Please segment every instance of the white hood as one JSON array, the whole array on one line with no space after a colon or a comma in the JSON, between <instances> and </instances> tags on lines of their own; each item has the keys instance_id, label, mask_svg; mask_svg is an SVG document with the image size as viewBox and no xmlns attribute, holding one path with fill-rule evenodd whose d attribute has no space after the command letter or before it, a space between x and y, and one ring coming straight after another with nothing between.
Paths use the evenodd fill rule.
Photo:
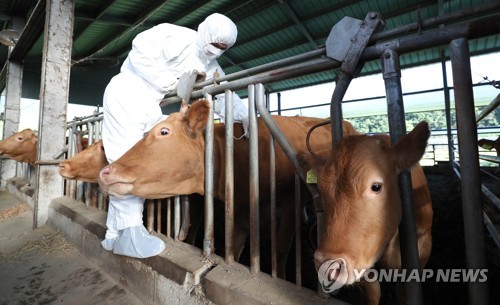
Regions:
<instances>
[{"instance_id":1,"label":"white hood","mask_svg":"<svg viewBox=\"0 0 500 305\"><path fill-rule=\"evenodd\" d=\"M200 57L201 57L210 61L218 57L223 54L224 50L218 49L210 43L223 43L227 46L226 50L233 46L236 41L237 35L237 26L227 17L219 13L215 13L208 16L198 27L196 38L196 43Z\"/></svg>"}]
</instances>

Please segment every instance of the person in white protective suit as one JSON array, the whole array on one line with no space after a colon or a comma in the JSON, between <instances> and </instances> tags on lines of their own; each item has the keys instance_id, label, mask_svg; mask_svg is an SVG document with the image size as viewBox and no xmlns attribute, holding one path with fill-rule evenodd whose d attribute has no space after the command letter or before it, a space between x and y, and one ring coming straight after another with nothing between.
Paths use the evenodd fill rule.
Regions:
<instances>
[{"instance_id":1,"label":"person in white protective suit","mask_svg":"<svg viewBox=\"0 0 500 305\"><path fill-rule=\"evenodd\" d=\"M221 75L225 74L215 59L235 43L237 36L237 28L230 19L220 14L216 13L207 17L199 26L197 31L171 24L160 24L137 35L132 42L132 49L121 67L120 73L112 78L105 90L103 101L103 119L102 138L107 158L110 163L116 160L128 150L163 117L159 104L165 95L175 89L179 78L183 73L195 71L205 73L210 80L216 70ZM102 243L103 248L116 254L141 258L156 256L166 247L162 240L148 233L143 224L142 216L144 199L136 196L128 196L123 198L110 197L107 220L107 231ZM248 109L237 95L234 95L234 121L243 122L245 133L248 129ZM216 95L214 112L224 119L225 104L224 94Z\"/></svg>"}]
</instances>

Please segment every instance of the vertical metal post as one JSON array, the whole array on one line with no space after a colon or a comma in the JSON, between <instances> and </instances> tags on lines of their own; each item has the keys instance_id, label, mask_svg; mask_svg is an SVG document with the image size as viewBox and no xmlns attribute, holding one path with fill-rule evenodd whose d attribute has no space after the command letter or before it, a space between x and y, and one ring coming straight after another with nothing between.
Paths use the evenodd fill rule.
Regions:
<instances>
[{"instance_id":1,"label":"vertical metal post","mask_svg":"<svg viewBox=\"0 0 500 305\"><path fill-rule=\"evenodd\" d=\"M214 247L213 243L214 231L214 211L213 202L214 182L213 178L214 172L214 149L213 145L214 141L214 116L212 96L206 93L205 97L209 103L209 111L208 120L205 132L205 194L204 192L205 213L204 217L205 221L203 247L203 253L206 258L212 254Z\"/></svg>"},{"instance_id":2,"label":"vertical metal post","mask_svg":"<svg viewBox=\"0 0 500 305\"><path fill-rule=\"evenodd\" d=\"M190 205L189 198L186 194L181 197L181 221L180 230L178 238L179 240L183 241L187 238L189 228L191 224L190 221L191 221L190 214Z\"/></svg>"},{"instance_id":3,"label":"vertical metal post","mask_svg":"<svg viewBox=\"0 0 500 305\"><path fill-rule=\"evenodd\" d=\"M233 92L229 90L225 90L225 137L226 141L225 152L225 230L225 258L226 262L230 263L234 262L234 247L233 243L234 221L234 142L233 138L234 134L233 105Z\"/></svg>"},{"instance_id":4,"label":"vertical metal post","mask_svg":"<svg viewBox=\"0 0 500 305\"><path fill-rule=\"evenodd\" d=\"M335 89L331 99L330 113L331 121L332 119L331 127L332 147L341 139L343 135L342 124L343 117L342 110L342 105L341 103L344 96L352 79L352 77L344 73L342 74L338 81L337 81Z\"/></svg>"},{"instance_id":5,"label":"vertical metal post","mask_svg":"<svg viewBox=\"0 0 500 305\"><path fill-rule=\"evenodd\" d=\"M281 94L279 91L277 94L277 104L278 110L277 108L278 112L277 111L278 115L279 115L283 114L281 113L282 109L281 102Z\"/></svg>"},{"instance_id":6,"label":"vertical metal post","mask_svg":"<svg viewBox=\"0 0 500 305\"><path fill-rule=\"evenodd\" d=\"M275 143L274 138L271 133L270 138L270 206L271 228L271 273L272 277L277 277L277 223L276 216L277 218L276 209L276 166Z\"/></svg>"},{"instance_id":7,"label":"vertical metal post","mask_svg":"<svg viewBox=\"0 0 500 305\"><path fill-rule=\"evenodd\" d=\"M178 241L179 239L181 215L180 199L180 195L178 195L174 197L174 240Z\"/></svg>"},{"instance_id":8,"label":"vertical metal post","mask_svg":"<svg viewBox=\"0 0 500 305\"><path fill-rule=\"evenodd\" d=\"M298 174L295 174L295 268L296 272L295 277L297 288L302 286L302 279L301 275L302 273L301 262L302 261L301 250L302 249L301 242L301 189L300 191L301 183L300 178Z\"/></svg>"},{"instance_id":9,"label":"vertical metal post","mask_svg":"<svg viewBox=\"0 0 500 305\"><path fill-rule=\"evenodd\" d=\"M152 199L146 199L146 203L147 219L147 229L149 233L153 232L154 228L154 200Z\"/></svg>"},{"instance_id":10,"label":"vertical metal post","mask_svg":"<svg viewBox=\"0 0 500 305\"><path fill-rule=\"evenodd\" d=\"M171 198L167 198L166 207L166 235L171 238L172 238L171 231L171 204L172 202Z\"/></svg>"},{"instance_id":11,"label":"vertical metal post","mask_svg":"<svg viewBox=\"0 0 500 305\"><path fill-rule=\"evenodd\" d=\"M398 142L399 138L406 134L406 128L404 106L400 79L401 75L399 56L395 51L388 49L382 55L382 60L383 76L385 83L386 92L388 107L388 117L392 143ZM418 270L419 266L419 260L417 243L416 222L412 197L412 190L411 177L410 172L406 170L399 175L399 183L402 205L402 219L399 228L400 243L402 264L407 271ZM404 283L405 290L406 304L423 304L421 285L417 280Z\"/></svg>"},{"instance_id":12,"label":"vertical metal post","mask_svg":"<svg viewBox=\"0 0 500 305\"><path fill-rule=\"evenodd\" d=\"M162 200L160 199L156 199L154 200L155 204L157 213L156 214L157 221L156 226L156 231L157 233L161 233L162 217L162 212L161 214L162 208Z\"/></svg>"},{"instance_id":13,"label":"vertical metal post","mask_svg":"<svg viewBox=\"0 0 500 305\"><path fill-rule=\"evenodd\" d=\"M444 50L441 50L441 62L443 82L445 109L446 126L447 132L448 151L449 157L449 164L450 168L453 168L454 155L453 138L451 130L451 111L450 90L448 86L446 67L446 60Z\"/></svg>"},{"instance_id":14,"label":"vertical metal post","mask_svg":"<svg viewBox=\"0 0 500 305\"><path fill-rule=\"evenodd\" d=\"M479 166L477 144L477 128L475 120L474 102L470 64L470 58L468 42L467 38L458 38L450 42L450 53L454 86L458 132L462 204L463 211L466 261L467 267L475 270L487 268L485 253L483 219L481 199ZM488 286L486 282L473 281L468 283L469 303L477 305L489 304Z\"/></svg>"},{"instance_id":15,"label":"vertical metal post","mask_svg":"<svg viewBox=\"0 0 500 305\"><path fill-rule=\"evenodd\" d=\"M256 107L255 104L262 102L263 94L263 88L262 84L256 85L258 86L250 85L248 87L249 133L249 179L250 227L250 271L255 274L260 271L260 247L259 224L259 181L258 158L258 133ZM259 102L255 100L259 98Z\"/></svg>"}]
</instances>

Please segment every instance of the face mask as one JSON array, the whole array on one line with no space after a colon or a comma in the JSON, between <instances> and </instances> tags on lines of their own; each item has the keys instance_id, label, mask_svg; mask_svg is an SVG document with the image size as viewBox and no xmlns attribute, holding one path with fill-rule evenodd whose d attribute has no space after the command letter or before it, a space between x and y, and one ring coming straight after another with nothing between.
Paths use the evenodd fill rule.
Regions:
<instances>
[{"instance_id":1,"label":"face mask","mask_svg":"<svg viewBox=\"0 0 500 305\"><path fill-rule=\"evenodd\" d=\"M223 54L224 50L220 49L216 47L211 44L206 44L203 49L204 50L204 54L206 58L212 60L216 58L217 58Z\"/></svg>"}]
</instances>

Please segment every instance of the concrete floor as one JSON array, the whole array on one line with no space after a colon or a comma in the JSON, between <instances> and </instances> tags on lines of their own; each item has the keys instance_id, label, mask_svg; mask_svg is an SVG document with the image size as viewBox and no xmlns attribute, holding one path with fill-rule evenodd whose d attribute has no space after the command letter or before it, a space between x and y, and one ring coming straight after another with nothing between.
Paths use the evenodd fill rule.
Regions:
<instances>
[{"instance_id":1,"label":"concrete floor","mask_svg":"<svg viewBox=\"0 0 500 305\"><path fill-rule=\"evenodd\" d=\"M46 226L32 230L32 211L29 206L21 202L6 192L0 192L0 305L29 304L115 304L140 305L144 304L121 284L102 271L84 256L80 254L74 246L67 242L62 233L57 232Z\"/></svg>"}]
</instances>

